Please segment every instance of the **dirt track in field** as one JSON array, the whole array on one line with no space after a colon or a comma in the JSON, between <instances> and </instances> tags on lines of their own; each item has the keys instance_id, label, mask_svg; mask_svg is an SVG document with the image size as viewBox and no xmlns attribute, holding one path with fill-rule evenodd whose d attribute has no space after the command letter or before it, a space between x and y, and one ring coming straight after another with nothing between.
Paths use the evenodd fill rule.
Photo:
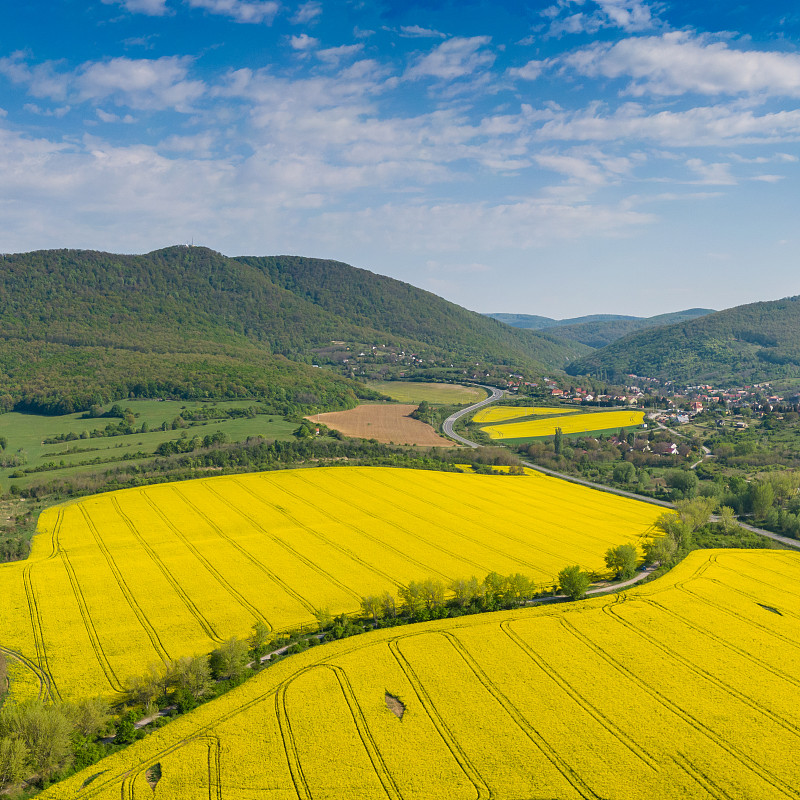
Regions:
<instances>
[{"instance_id":1,"label":"dirt track in field","mask_svg":"<svg viewBox=\"0 0 800 800\"><path fill-rule=\"evenodd\" d=\"M431 426L407 416L417 408L417 404L387 404L385 405L362 405L347 411L324 413L307 417L312 422L318 421L350 437L373 439L383 443L414 444L425 446L456 446L454 443L437 434Z\"/></svg>"}]
</instances>

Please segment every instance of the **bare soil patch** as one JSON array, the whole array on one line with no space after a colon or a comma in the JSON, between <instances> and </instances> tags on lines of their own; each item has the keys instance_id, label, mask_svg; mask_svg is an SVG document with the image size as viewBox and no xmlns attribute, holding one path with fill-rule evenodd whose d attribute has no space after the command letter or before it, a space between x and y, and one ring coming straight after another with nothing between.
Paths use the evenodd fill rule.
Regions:
<instances>
[{"instance_id":1,"label":"bare soil patch","mask_svg":"<svg viewBox=\"0 0 800 800\"><path fill-rule=\"evenodd\" d=\"M382 405L373 404L359 406L354 409L338 412L332 412L306 417L313 422L318 421L350 437L373 439L383 443L414 444L425 446L456 446L454 443L438 435L432 427L408 416L412 412L417 408L417 404L390 404Z\"/></svg>"},{"instance_id":2,"label":"bare soil patch","mask_svg":"<svg viewBox=\"0 0 800 800\"><path fill-rule=\"evenodd\" d=\"M387 692L385 694L385 701L389 710L397 716L401 721L405 711L405 705L395 696Z\"/></svg>"}]
</instances>

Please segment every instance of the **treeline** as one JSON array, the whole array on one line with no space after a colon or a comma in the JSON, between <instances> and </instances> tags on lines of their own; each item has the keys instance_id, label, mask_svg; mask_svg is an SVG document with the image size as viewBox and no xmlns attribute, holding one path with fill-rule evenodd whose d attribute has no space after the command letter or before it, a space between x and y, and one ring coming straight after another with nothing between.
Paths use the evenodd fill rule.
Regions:
<instances>
[{"instance_id":1,"label":"treeline","mask_svg":"<svg viewBox=\"0 0 800 800\"><path fill-rule=\"evenodd\" d=\"M276 413L284 414L346 409L354 406L359 398L374 399L379 396L362 385L327 370L317 369L249 347L228 346L223 352L188 353L177 351L170 353L144 353L120 348L74 347L49 343L8 340L3 342L0 366L5 378L0 393L0 410L56 415L88 410L93 406L132 399L159 398L186 400L259 400L269 403Z\"/></svg>"},{"instance_id":2,"label":"treeline","mask_svg":"<svg viewBox=\"0 0 800 800\"><path fill-rule=\"evenodd\" d=\"M113 716L109 703L104 698L90 698L70 703L61 702L45 703L38 700L30 700L12 704L7 702L0 710L0 791L9 790L25 781L28 785L44 788L70 774L98 761L118 748L103 743L100 738L112 730Z\"/></svg>"},{"instance_id":3,"label":"treeline","mask_svg":"<svg viewBox=\"0 0 800 800\"><path fill-rule=\"evenodd\" d=\"M153 459L143 463L127 464L97 474L79 475L21 488L12 484L10 494L28 498L76 496L160 482L196 478L208 473L220 474L258 471L308 465L371 465L454 470L454 455L441 447L422 452L411 448L361 440L325 440L303 438L296 441L275 441L256 436L242 442L213 446L206 450Z\"/></svg>"}]
</instances>

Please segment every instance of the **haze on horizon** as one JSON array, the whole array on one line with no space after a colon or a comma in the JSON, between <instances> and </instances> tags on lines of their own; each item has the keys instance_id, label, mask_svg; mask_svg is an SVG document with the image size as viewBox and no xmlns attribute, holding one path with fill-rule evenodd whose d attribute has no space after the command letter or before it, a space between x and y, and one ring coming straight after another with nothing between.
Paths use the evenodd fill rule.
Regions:
<instances>
[{"instance_id":1,"label":"haze on horizon","mask_svg":"<svg viewBox=\"0 0 800 800\"><path fill-rule=\"evenodd\" d=\"M648 316L693 307L721 308L798 294L796 202L800 172L800 15L789 1L753 4L584 0L491 4L482 0L379 2L292 0L37 0L3 10L0 32L0 252L65 247L139 253L190 240L229 255L286 253L336 259L414 284L474 310L565 317L602 313Z\"/></svg>"}]
</instances>

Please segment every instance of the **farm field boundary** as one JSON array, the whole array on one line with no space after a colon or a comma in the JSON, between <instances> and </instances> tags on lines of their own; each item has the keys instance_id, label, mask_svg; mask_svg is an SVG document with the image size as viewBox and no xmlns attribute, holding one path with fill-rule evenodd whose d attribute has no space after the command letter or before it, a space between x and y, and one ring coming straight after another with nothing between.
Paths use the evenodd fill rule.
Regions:
<instances>
[{"instance_id":1,"label":"farm field boundary","mask_svg":"<svg viewBox=\"0 0 800 800\"><path fill-rule=\"evenodd\" d=\"M209 651L231 635L245 637L257 619L276 631L316 626L316 612L328 608L333 614L358 612L361 596L396 592L413 580L435 579L446 583L476 575L522 573L543 589L551 587L563 566L576 563L589 572L606 573L603 557L607 548L627 542L637 545L651 533L661 508L600 493L538 474L493 476L377 467L328 467L226 476L122 490L53 507L42 514L29 561L0 565L0 633L3 643L37 667L64 698L118 693L128 676L140 674L149 664Z\"/></svg>"},{"instance_id":2,"label":"farm field boundary","mask_svg":"<svg viewBox=\"0 0 800 800\"><path fill-rule=\"evenodd\" d=\"M379 442L425 446L454 447L454 443L437 434L433 428L425 423L409 416L418 406L411 404L364 404L347 411L324 413L307 417L312 422L319 422L348 436L366 439L375 439Z\"/></svg>"},{"instance_id":3,"label":"farm field boundary","mask_svg":"<svg viewBox=\"0 0 800 800\"><path fill-rule=\"evenodd\" d=\"M152 798L144 773L158 763L162 772L158 791L166 797L233 797L256 800L268 790L279 797L440 798L496 798L544 797L631 800L766 798L797 798L800 767L793 755L800 746L800 709L791 701L800 687L795 666L800 638L800 616L793 610L800 599L800 554L770 551L696 551L664 577L618 596L385 629L316 648L280 662L238 689L182 718L144 740L41 794L43 800L107 800ZM406 708L401 721L385 704L387 691Z\"/></svg>"}]
</instances>

